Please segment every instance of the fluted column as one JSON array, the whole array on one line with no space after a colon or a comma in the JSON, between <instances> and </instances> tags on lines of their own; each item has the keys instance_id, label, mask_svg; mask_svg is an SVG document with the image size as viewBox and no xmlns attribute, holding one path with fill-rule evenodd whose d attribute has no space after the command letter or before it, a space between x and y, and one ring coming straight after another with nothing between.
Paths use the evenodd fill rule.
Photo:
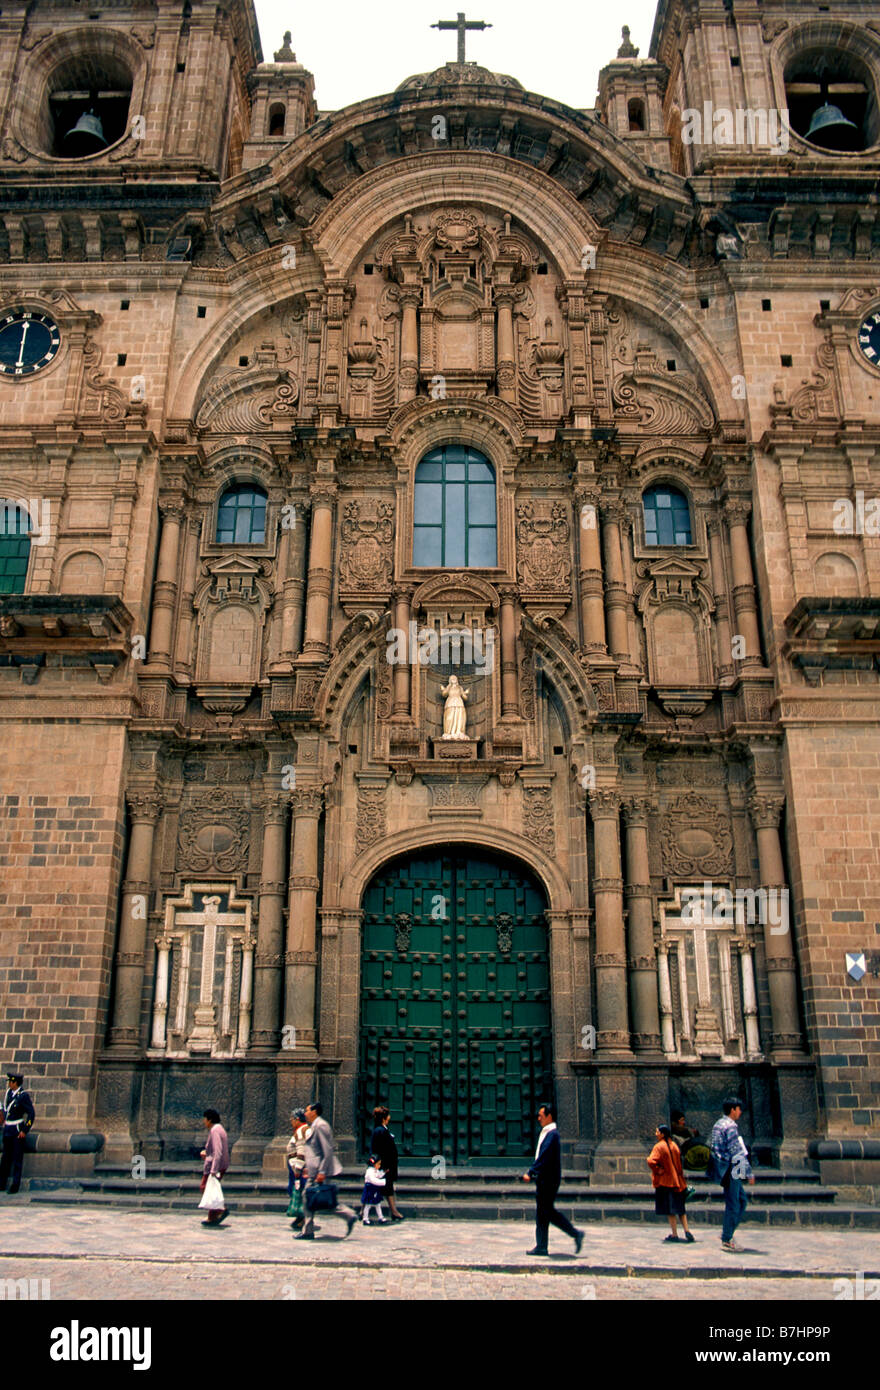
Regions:
<instances>
[{"instance_id":1,"label":"fluted column","mask_svg":"<svg viewBox=\"0 0 880 1390\"><path fill-rule=\"evenodd\" d=\"M393 590L394 610L394 626L402 636L402 642L397 643L397 659L393 673L393 692L392 717L401 720L409 720L411 699L411 671L410 662L413 654L409 651L409 627L411 616L411 591L401 586Z\"/></svg>"},{"instance_id":2,"label":"fluted column","mask_svg":"<svg viewBox=\"0 0 880 1390\"><path fill-rule=\"evenodd\" d=\"M626 838L627 885L625 890L627 909L627 942L631 1020L635 1051L642 1053L658 1053L661 1046L657 980L657 966L655 956L652 899L648 846L648 817L651 804L647 798L633 797L623 803Z\"/></svg>"},{"instance_id":3,"label":"fluted column","mask_svg":"<svg viewBox=\"0 0 880 1390\"><path fill-rule=\"evenodd\" d=\"M747 523L751 508L747 501L731 500L725 504L724 511L728 523L733 577L733 596L736 618L737 634L745 639L744 665L760 666L762 662L756 595L747 528Z\"/></svg>"},{"instance_id":4,"label":"fluted column","mask_svg":"<svg viewBox=\"0 0 880 1390\"><path fill-rule=\"evenodd\" d=\"M335 484L323 481L311 485L312 521L310 538L305 635L302 656L322 659L329 654L329 622L332 585L332 553L334 512L337 489Z\"/></svg>"},{"instance_id":5,"label":"fluted column","mask_svg":"<svg viewBox=\"0 0 880 1390\"><path fill-rule=\"evenodd\" d=\"M172 639L173 623L178 587L178 563L180 532L184 517L184 508L182 502L160 503L162 518L162 529L156 575L153 591L152 612L150 634L149 663L166 667L170 672L172 657Z\"/></svg>"},{"instance_id":6,"label":"fluted column","mask_svg":"<svg viewBox=\"0 0 880 1390\"><path fill-rule=\"evenodd\" d=\"M511 588L500 589L500 629L501 663L502 716L505 719L518 717L520 713L518 675L516 653L516 591Z\"/></svg>"},{"instance_id":7,"label":"fluted column","mask_svg":"<svg viewBox=\"0 0 880 1390\"><path fill-rule=\"evenodd\" d=\"M590 794L589 803L594 832L594 854L595 874L593 882L595 913L595 966L598 1031L598 1051L602 1053L631 1056L627 1000L626 944L624 927L619 824L620 796L614 789L597 789Z\"/></svg>"},{"instance_id":8,"label":"fluted column","mask_svg":"<svg viewBox=\"0 0 880 1390\"><path fill-rule=\"evenodd\" d=\"M599 517L596 495L588 490L581 490L576 495L576 523L578 538L579 573L578 578L583 643L587 651L599 655L607 654L602 565L599 535Z\"/></svg>"},{"instance_id":9,"label":"fluted column","mask_svg":"<svg viewBox=\"0 0 880 1390\"><path fill-rule=\"evenodd\" d=\"M741 964L742 990L742 1002L746 1039L746 1060L755 1060L760 1058L760 1042L758 1024L758 1013L757 998L751 942L747 936L737 940L734 944L739 951Z\"/></svg>"},{"instance_id":10,"label":"fluted column","mask_svg":"<svg viewBox=\"0 0 880 1390\"><path fill-rule=\"evenodd\" d=\"M725 577L721 524L719 518L711 518L708 523L710 562L715 610L715 621L719 674L720 678L731 677L734 672L729 614L730 606Z\"/></svg>"},{"instance_id":11,"label":"fluted column","mask_svg":"<svg viewBox=\"0 0 880 1390\"><path fill-rule=\"evenodd\" d=\"M111 1047L139 1047L141 1040L140 1015L144 973L147 923L152 856L156 825L162 810L162 800L155 792L132 790L126 794L132 824L125 878L122 884L121 922L118 948L115 960L116 969L113 1017L109 1042Z\"/></svg>"},{"instance_id":12,"label":"fluted column","mask_svg":"<svg viewBox=\"0 0 880 1390\"><path fill-rule=\"evenodd\" d=\"M624 573L620 531L623 510L619 503L610 503L602 507L602 534L605 564L605 603L608 638L612 656L616 661L629 662L628 600Z\"/></svg>"},{"instance_id":13,"label":"fluted column","mask_svg":"<svg viewBox=\"0 0 880 1390\"><path fill-rule=\"evenodd\" d=\"M285 964L284 1028L295 1028L296 1048L315 1048L316 1036L315 1022L316 942L316 906L319 887L318 836L319 822L323 807L323 790L317 786L296 788L293 794L293 811L291 869Z\"/></svg>"},{"instance_id":14,"label":"fluted column","mask_svg":"<svg viewBox=\"0 0 880 1390\"><path fill-rule=\"evenodd\" d=\"M772 1031L771 1044L773 1056L780 1060L784 1055L801 1056L803 1049L797 994L797 973L787 896L781 900L779 894L786 888L782 853L779 835L779 826L784 799L780 796L755 792L750 797L749 810L757 841L761 888L776 892L772 901L777 908L784 902L784 912L764 911L764 947L770 997ZM773 917L782 918L774 922Z\"/></svg>"},{"instance_id":15,"label":"fluted column","mask_svg":"<svg viewBox=\"0 0 880 1390\"><path fill-rule=\"evenodd\" d=\"M399 386L399 396L401 402L414 399L417 393L419 361L418 324L418 310L421 300L421 291L416 288L401 288L398 294L402 315Z\"/></svg>"},{"instance_id":16,"label":"fluted column","mask_svg":"<svg viewBox=\"0 0 880 1390\"><path fill-rule=\"evenodd\" d=\"M161 938L156 942L157 952L157 962L151 1038L151 1049L164 1051L166 1042L170 952L171 944L167 938Z\"/></svg>"},{"instance_id":17,"label":"fluted column","mask_svg":"<svg viewBox=\"0 0 880 1390\"><path fill-rule=\"evenodd\" d=\"M290 802L288 798L268 796L263 808L263 834L257 947L254 965L254 998L251 1048L255 1051L274 1051L278 1048L283 976L283 909L287 888L285 872L287 821Z\"/></svg>"}]
</instances>

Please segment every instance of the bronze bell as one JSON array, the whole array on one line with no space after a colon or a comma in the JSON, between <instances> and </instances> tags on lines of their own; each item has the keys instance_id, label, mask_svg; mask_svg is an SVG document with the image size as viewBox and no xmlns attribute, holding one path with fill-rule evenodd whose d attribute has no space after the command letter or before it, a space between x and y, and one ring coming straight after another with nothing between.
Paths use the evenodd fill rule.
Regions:
<instances>
[{"instance_id":1,"label":"bronze bell","mask_svg":"<svg viewBox=\"0 0 880 1390\"><path fill-rule=\"evenodd\" d=\"M816 110L812 118L806 137L809 141L823 148L836 151L854 151L860 147L861 133L858 127L844 115L840 108L826 100L825 103Z\"/></svg>"},{"instance_id":2,"label":"bronze bell","mask_svg":"<svg viewBox=\"0 0 880 1390\"><path fill-rule=\"evenodd\" d=\"M91 111L80 116L75 126L70 129L64 137L64 152L71 157L82 157L96 153L108 146L104 134L101 119Z\"/></svg>"}]
</instances>

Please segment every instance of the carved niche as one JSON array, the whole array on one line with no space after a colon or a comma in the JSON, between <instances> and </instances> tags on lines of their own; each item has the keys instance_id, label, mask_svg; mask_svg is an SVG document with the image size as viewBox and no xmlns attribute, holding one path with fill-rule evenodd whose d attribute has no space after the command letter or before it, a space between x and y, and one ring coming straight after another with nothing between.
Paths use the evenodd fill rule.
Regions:
<instances>
[{"instance_id":1,"label":"carved niche","mask_svg":"<svg viewBox=\"0 0 880 1390\"><path fill-rule=\"evenodd\" d=\"M562 616L571 604L571 567L569 507L560 500L548 501L534 499L518 504L516 526L517 548L517 569L521 599L527 610Z\"/></svg>"},{"instance_id":2,"label":"carved niche","mask_svg":"<svg viewBox=\"0 0 880 1390\"><path fill-rule=\"evenodd\" d=\"M234 553L203 564L203 577L196 591L194 602L198 623L196 673L196 693L207 709L215 713L230 715L243 708L260 676L263 635L267 613L271 605L271 595L265 578L266 564Z\"/></svg>"},{"instance_id":3,"label":"carved niche","mask_svg":"<svg viewBox=\"0 0 880 1390\"><path fill-rule=\"evenodd\" d=\"M394 522L394 504L389 501L364 501L352 500L345 503L341 523L340 570L340 600L347 613L371 602L383 605L387 600L392 577Z\"/></svg>"},{"instance_id":4,"label":"carved niche","mask_svg":"<svg viewBox=\"0 0 880 1390\"><path fill-rule=\"evenodd\" d=\"M711 627L715 606L713 597L699 564L673 557L652 561L640 561L637 567L636 591L639 611L643 617L648 649L648 662L652 683L659 689L685 687L705 688L712 685L714 678L711 650Z\"/></svg>"},{"instance_id":5,"label":"carved niche","mask_svg":"<svg viewBox=\"0 0 880 1390\"><path fill-rule=\"evenodd\" d=\"M305 303L298 302L287 309L279 321L260 322L237 339L229 351L230 360L220 364L200 397L195 419L197 430L222 434L273 433L288 426L297 413L302 383Z\"/></svg>"}]
</instances>

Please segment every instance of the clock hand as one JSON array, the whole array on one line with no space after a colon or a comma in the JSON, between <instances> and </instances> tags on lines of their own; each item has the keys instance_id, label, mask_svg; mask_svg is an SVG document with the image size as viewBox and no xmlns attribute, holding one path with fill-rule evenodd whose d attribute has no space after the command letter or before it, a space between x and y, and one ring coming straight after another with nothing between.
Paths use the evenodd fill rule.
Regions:
<instances>
[{"instance_id":1,"label":"clock hand","mask_svg":"<svg viewBox=\"0 0 880 1390\"><path fill-rule=\"evenodd\" d=\"M15 365L19 367L23 365L24 361L23 357L25 341L29 325L28 321L24 321L23 326L18 360Z\"/></svg>"}]
</instances>

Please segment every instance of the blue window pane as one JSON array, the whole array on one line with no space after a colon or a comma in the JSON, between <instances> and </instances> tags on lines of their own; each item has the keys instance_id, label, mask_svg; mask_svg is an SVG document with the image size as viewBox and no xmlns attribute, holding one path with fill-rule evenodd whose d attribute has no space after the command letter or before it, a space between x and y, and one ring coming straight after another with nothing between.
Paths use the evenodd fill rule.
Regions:
<instances>
[{"instance_id":1,"label":"blue window pane","mask_svg":"<svg viewBox=\"0 0 880 1390\"><path fill-rule=\"evenodd\" d=\"M443 489L441 484L429 484L417 483L415 491L415 512L414 519L416 524L429 523L439 523L442 519Z\"/></svg>"},{"instance_id":2,"label":"blue window pane","mask_svg":"<svg viewBox=\"0 0 880 1390\"><path fill-rule=\"evenodd\" d=\"M463 482L465 479L465 464L448 463L445 474L447 481L458 482Z\"/></svg>"},{"instance_id":3,"label":"blue window pane","mask_svg":"<svg viewBox=\"0 0 880 1390\"><path fill-rule=\"evenodd\" d=\"M468 470L468 477L470 482L488 482L494 485L494 476L491 469L486 463L478 461L471 461Z\"/></svg>"},{"instance_id":4,"label":"blue window pane","mask_svg":"<svg viewBox=\"0 0 880 1390\"><path fill-rule=\"evenodd\" d=\"M423 481L438 481L442 480L443 472L441 462L431 462L424 460L419 465L416 474L416 479L417 485Z\"/></svg>"},{"instance_id":5,"label":"blue window pane","mask_svg":"<svg viewBox=\"0 0 880 1390\"><path fill-rule=\"evenodd\" d=\"M468 452L467 449L459 445L448 445L443 451L447 465L466 462Z\"/></svg>"},{"instance_id":6,"label":"blue window pane","mask_svg":"<svg viewBox=\"0 0 880 1390\"><path fill-rule=\"evenodd\" d=\"M668 488L647 489L643 497L645 540L647 545L688 545L692 543L689 504L683 495Z\"/></svg>"},{"instance_id":7,"label":"blue window pane","mask_svg":"<svg viewBox=\"0 0 880 1390\"><path fill-rule=\"evenodd\" d=\"M493 486L482 484L470 484L468 492L468 518L470 524L493 524L495 520L495 491Z\"/></svg>"},{"instance_id":8,"label":"blue window pane","mask_svg":"<svg viewBox=\"0 0 880 1390\"><path fill-rule=\"evenodd\" d=\"M468 558L468 567L486 568L495 567L497 563L497 550L496 533L493 527L483 529L471 529L469 533Z\"/></svg>"},{"instance_id":9,"label":"blue window pane","mask_svg":"<svg viewBox=\"0 0 880 1390\"><path fill-rule=\"evenodd\" d=\"M249 541L251 534L251 518L250 511L242 511L237 512L235 530L235 540L238 542L245 542Z\"/></svg>"},{"instance_id":10,"label":"blue window pane","mask_svg":"<svg viewBox=\"0 0 880 1390\"><path fill-rule=\"evenodd\" d=\"M464 485L448 484L445 491L446 511L445 521L448 539L450 535L459 535L463 538L465 523L465 489Z\"/></svg>"},{"instance_id":11,"label":"blue window pane","mask_svg":"<svg viewBox=\"0 0 880 1390\"><path fill-rule=\"evenodd\" d=\"M427 527L421 526L414 529L414 566L419 567L438 567L442 565L442 529L438 527Z\"/></svg>"}]
</instances>

